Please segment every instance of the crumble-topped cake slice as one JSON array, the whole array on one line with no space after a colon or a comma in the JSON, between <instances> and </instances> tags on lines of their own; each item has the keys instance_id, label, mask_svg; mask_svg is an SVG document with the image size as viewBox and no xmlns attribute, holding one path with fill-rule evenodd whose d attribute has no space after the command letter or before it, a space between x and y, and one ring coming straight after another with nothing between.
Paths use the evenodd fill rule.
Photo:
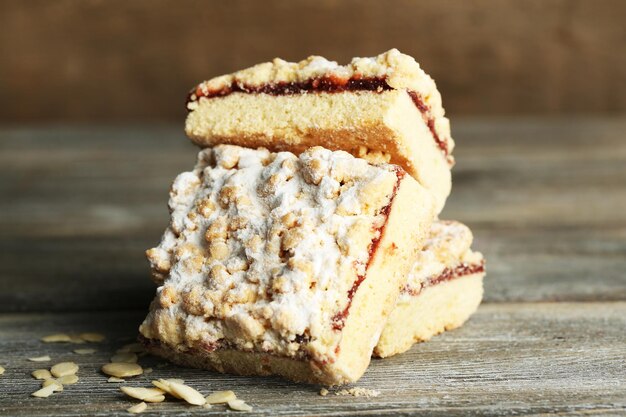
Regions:
<instances>
[{"instance_id":1,"label":"crumble-topped cake slice","mask_svg":"<svg viewBox=\"0 0 626 417\"><path fill-rule=\"evenodd\" d=\"M374 351L374 356L385 357L406 351L415 343L429 340L432 336L461 326L476 310L481 301L483 293L483 278L485 274L484 259L481 253L471 251L473 237L471 231L467 226L455 221L438 221L433 223L430 234L416 260L394 310L391 314Z\"/></svg>"},{"instance_id":2,"label":"crumble-topped cake slice","mask_svg":"<svg viewBox=\"0 0 626 417\"><path fill-rule=\"evenodd\" d=\"M342 151L332 151L319 147L309 149L298 156L288 152L272 153L264 149L256 150L229 145L201 150L195 170L178 175L172 187L170 197L171 222L158 247L147 251L155 281L160 284L149 314L139 330L149 351L180 364L240 374L263 375L277 374L291 379L332 385L356 381L366 370L374 347L425 238L435 214L432 196L398 166L386 164L375 166Z\"/></svg>"},{"instance_id":3,"label":"crumble-topped cake slice","mask_svg":"<svg viewBox=\"0 0 626 417\"><path fill-rule=\"evenodd\" d=\"M225 143L256 148L262 146L274 151L289 151L298 153L312 146L321 146L334 150L343 150L372 162L388 162L400 165L435 196L438 213L442 209L451 187L450 169L454 161L452 155L454 143L450 135L449 120L445 117L440 94L432 78L425 73L413 58L393 49L373 58L354 58L350 64L343 66L319 56L313 56L297 63L287 62L278 58L231 74L214 78L200 84L190 92L187 104L189 112L186 122L186 133L197 145L208 146Z\"/></svg>"}]
</instances>

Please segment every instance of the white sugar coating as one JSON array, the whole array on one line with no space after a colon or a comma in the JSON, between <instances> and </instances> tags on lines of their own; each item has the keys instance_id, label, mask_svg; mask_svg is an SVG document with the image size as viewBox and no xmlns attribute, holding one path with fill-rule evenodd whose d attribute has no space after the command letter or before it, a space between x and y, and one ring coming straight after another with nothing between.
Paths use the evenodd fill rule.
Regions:
<instances>
[{"instance_id":1,"label":"white sugar coating","mask_svg":"<svg viewBox=\"0 0 626 417\"><path fill-rule=\"evenodd\" d=\"M298 157L289 152L271 153L264 149L256 150L226 145L200 151L195 170L178 175L170 194L171 223L158 248L147 251L155 281L162 283L151 311L141 328L143 336L180 348L210 349L221 343L244 350L268 351L291 356L308 354L322 361L332 355L342 333L332 330L333 317L347 306L349 290L358 277L366 272L372 242L378 237L387 215L383 209L389 205L399 180L397 167L390 165L374 166L345 152L313 147Z\"/></svg>"},{"instance_id":2,"label":"white sugar coating","mask_svg":"<svg viewBox=\"0 0 626 417\"><path fill-rule=\"evenodd\" d=\"M474 265L483 262L482 253L471 251L473 236L471 230L464 224L454 221L437 221L432 224L430 232L422 250L419 254L409 275L406 287L408 289L419 290L423 284L430 278L436 277L443 273L446 268L453 268L464 263ZM407 297L406 291L402 296Z\"/></svg>"}]
</instances>

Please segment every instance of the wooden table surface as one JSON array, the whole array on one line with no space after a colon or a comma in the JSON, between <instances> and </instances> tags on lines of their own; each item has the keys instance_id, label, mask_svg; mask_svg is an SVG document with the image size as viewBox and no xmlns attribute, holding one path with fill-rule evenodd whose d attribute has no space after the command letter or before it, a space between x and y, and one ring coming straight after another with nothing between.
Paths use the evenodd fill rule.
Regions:
<instances>
[{"instance_id":1,"label":"wooden table surface","mask_svg":"<svg viewBox=\"0 0 626 417\"><path fill-rule=\"evenodd\" d=\"M231 388L255 408L249 415L423 415L597 414L626 415L626 122L626 118L566 119L457 119L453 127L457 144L453 191L442 217L464 221L475 233L475 247L488 258L485 300L476 315L463 327L437 337L397 357L373 361L366 375L354 386L379 390L379 397L319 396L319 387L291 384L277 378L246 378L180 368L146 356L139 361L155 371L128 381L128 385L145 386L156 377L179 377L202 392ZM128 415L124 410L133 403L98 371L116 348L133 339L154 291L142 251L156 243L167 222L167 191L174 175L193 166L196 151L185 139L179 126L1 128L0 136L0 364L7 370L0 378L0 415ZM40 385L29 372L63 360L74 360L80 365L79 382L46 399L29 397ZM71 352L79 345L40 343L39 338L49 333L95 331L106 333L108 340L95 346L97 354L80 356ZM148 407L150 412L177 415L223 415L227 409L221 406L205 409L168 401ZM49 364L29 362L26 358L47 354L53 358Z\"/></svg>"}]
</instances>

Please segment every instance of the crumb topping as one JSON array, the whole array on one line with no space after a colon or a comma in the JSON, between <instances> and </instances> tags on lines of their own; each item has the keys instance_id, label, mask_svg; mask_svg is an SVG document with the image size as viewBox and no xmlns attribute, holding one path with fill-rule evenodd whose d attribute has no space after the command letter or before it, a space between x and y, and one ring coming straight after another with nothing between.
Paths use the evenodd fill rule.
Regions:
<instances>
[{"instance_id":1,"label":"crumb topping","mask_svg":"<svg viewBox=\"0 0 626 417\"><path fill-rule=\"evenodd\" d=\"M429 236L412 269L409 275L407 283L403 291L402 297L419 293L424 286L428 285L429 281L435 279L448 271L465 270L459 267L468 266L483 265L484 260L482 254L471 250L473 236L471 230L464 224L454 221L437 221L432 224Z\"/></svg>"},{"instance_id":2,"label":"crumb topping","mask_svg":"<svg viewBox=\"0 0 626 417\"><path fill-rule=\"evenodd\" d=\"M147 251L155 280L161 284L149 315L141 327L142 334L180 349L193 348L207 350L228 346L243 350L270 352L288 356L306 356L321 361L333 361L341 333L332 328L332 317L349 303L348 294L355 281L366 273L371 243L377 239L388 214L385 210L399 181L398 168L391 165L374 166L345 152L312 148L298 156L288 152L272 153L264 149L253 150L231 145L222 145L200 152L195 170L178 175L171 189L170 200L171 222L158 247Z\"/></svg>"}]
</instances>

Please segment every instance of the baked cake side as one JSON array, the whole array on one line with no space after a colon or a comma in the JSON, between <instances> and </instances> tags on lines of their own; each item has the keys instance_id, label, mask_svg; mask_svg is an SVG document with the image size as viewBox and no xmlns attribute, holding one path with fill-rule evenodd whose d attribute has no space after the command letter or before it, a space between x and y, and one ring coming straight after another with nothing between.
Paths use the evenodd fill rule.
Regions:
<instances>
[{"instance_id":1,"label":"baked cake side","mask_svg":"<svg viewBox=\"0 0 626 417\"><path fill-rule=\"evenodd\" d=\"M391 314L374 351L374 356L386 357L406 351L415 343L429 340L433 336L445 331L459 327L475 312L482 299L483 291L483 278L485 274L484 260L481 254L470 249L473 238L470 229L461 223L452 221L436 221L432 226L430 234L416 260L394 310Z\"/></svg>"},{"instance_id":2,"label":"baked cake side","mask_svg":"<svg viewBox=\"0 0 626 417\"><path fill-rule=\"evenodd\" d=\"M261 146L276 151L289 151L298 153L312 146L322 146L334 150L343 150L372 162L390 162L401 166L436 196L438 213L442 208L451 188L450 169L454 161L452 155L454 144L436 85L413 58L394 49L372 58L354 58L350 64L343 66L320 57L311 57L298 63L287 62L279 59L201 83L190 93L188 104L189 114L186 121L186 132L193 141L202 146L226 143L255 148Z\"/></svg>"},{"instance_id":3,"label":"baked cake side","mask_svg":"<svg viewBox=\"0 0 626 417\"><path fill-rule=\"evenodd\" d=\"M171 222L159 246L147 251L155 281L161 284L140 332L148 349L177 363L239 374L265 375L276 374L295 380L332 385L356 381L367 368L375 344L404 284L434 216L434 203L430 194L399 167L391 165L373 166L344 152L333 152L319 147L310 149L298 156L288 152L272 153L264 149L254 150L226 144L200 152L196 168L177 177L170 194Z\"/></svg>"}]
</instances>

